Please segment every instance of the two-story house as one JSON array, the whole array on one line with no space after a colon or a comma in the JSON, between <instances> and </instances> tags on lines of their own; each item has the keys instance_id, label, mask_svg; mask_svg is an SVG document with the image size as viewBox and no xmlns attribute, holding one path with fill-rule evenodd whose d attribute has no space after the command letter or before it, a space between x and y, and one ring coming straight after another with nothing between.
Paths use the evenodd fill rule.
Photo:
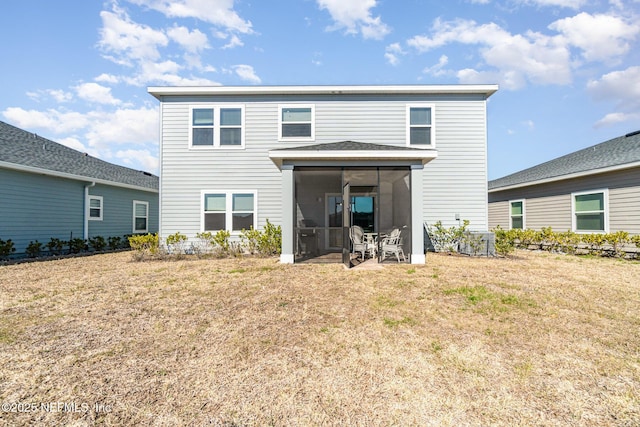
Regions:
<instances>
[{"instance_id":1,"label":"two-story house","mask_svg":"<svg viewBox=\"0 0 640 427\"><path fill-rule=\"evenodd\" d=\"M229 230L235 237L251 226L260 230L268 221L282 226L282 263L293 263L303 256L349 252L348 228L352 224L360 225L366 233L377 235L394 228L402 229L404 251L411 264L425 264L424 224L442 221L444 225L457 225L461 219L469 219L472 230L487 231L487 99L498 89L497 85L393 85L389 86L320 86L152 87L147 90L160 101L161 140L160 233L162 238L179 231L192 239L201 231Z\"/></svg>"}]
</instances>

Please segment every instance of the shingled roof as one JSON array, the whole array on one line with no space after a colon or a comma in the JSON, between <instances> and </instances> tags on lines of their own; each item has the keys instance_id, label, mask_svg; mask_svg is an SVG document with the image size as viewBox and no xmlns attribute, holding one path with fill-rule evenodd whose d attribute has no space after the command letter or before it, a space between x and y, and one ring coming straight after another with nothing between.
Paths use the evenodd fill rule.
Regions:
<instances>
[{"instance_id":1,"label":"shingled roof","mask_svg":"<svg viewBox=\"0 0 640 427\"><path fill-rule=\"evenodd\" d=\"M0 121L0 162L5 162L21 166L36 168L73 176L79 179L98 180L157 190L159 178L149 173L120 166L101 160L42 137Z\"/></svg>"},{"instance_id":2,"label":"shingled roof","mask_svg":"<svg viewBox=\"0 0 640 427\"><path fill-rule=\"evenodd\" d=\"M489 191L497 191L508 187L528 185L553 180L558 180L588 173L595 173L609 169L640 162L640 130L607 141L566 155L504 177L489 181L488 185Z\"/></svg>"},{"instance_id":3,"label":"shingled roof","mask_svg":"<svg viewBox=\"0 0 640 427\"><path fill-rule=\"evenodd\" d=\"M379 151L387 151L391 150L406 151L414 151L417 149L404 146L398 146L378 144L358 142L348 140L350 141L344 141L329 143L325 143L303 146L298 146L294 148L288 148L276 149L272 151L298 150L299 151L372 151L370 150Z\"/></svg>"}]
</instances>

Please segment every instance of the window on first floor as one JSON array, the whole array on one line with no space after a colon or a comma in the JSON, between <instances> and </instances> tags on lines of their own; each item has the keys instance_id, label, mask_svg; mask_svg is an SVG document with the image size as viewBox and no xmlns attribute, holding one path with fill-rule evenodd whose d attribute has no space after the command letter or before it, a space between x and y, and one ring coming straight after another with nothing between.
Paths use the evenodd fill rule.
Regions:
<instances>
[{"instance_id":1,"label":"window on first floor","mask_svg":"<svg viewBox=\"0 0 640 427\"><path fill-rule=\"evenodd\" d=\"M407 109L406 126L407 144L409 146L432 148L436 145L434 144L435 136L434 123L433 116L434 106L427 104L419 104L415 105L408 105Z\"/></svg>"},{"instance_id":2,"label":"window on first floor","mask_svg":"<svg viewBox=\"0 0 640 427\"><path fill-rule=\"evenodd\" d=\"M100 221L103 220L103 196L96 196L88 195L88 214L89 212L88 220L96 220Z\"/></svg>"},{"instance_id":3,"label":"window on first floor","mask_svg":"<svg viewBox=\"0 0 640 427\"><path fill-rule=\"evenodd\" d=\"M572 201L573 231L586 232L606 232L608 228L607 207L607 197L608 195L606 190L601 190L597 191L576 193L572 194Z\"/></svg>"},{"instance_id":4,"label":"window on first floor","mask_svg":"<svg viewBox=\"0 0 640 427\"><path fill-rule=\"evenodd\" d=\"M228 105L230 106L193 106L190 110L191 114L190 129L190 144L191 148L244 148L244 106Z\"/></svg>"},{"instance_id":5,"label":"window on first floor","mask_svg":"<svg viewBox=\"0 0 640 427\"><path fill-rule=\"evenodd\" d=\"M315 140L315 109L313 105L301 105L295 104L293 105L283 105L279 106L279 140Z\"/></svg>"},{"instance_id":6,"label":"window on first floor","mask_svg":"<svg viewBox=\"0 0 640 427\"><path fill-rule=\"evenodd\" d=\"M217 231L224 230L237 233L245 229L256 228L257 214L256 216L257 197L255 191L204 191L202 197L202 227L203 231Z\"/></svg>"},{"instance_id":7,"label":"window on first floor","mask_svg":"<svg viewBox=\"0 0 640 427\"><path fill-rule=\"evenodd\" d=\"M525 225L524 216L524 200L520 200L516 201L510 201L510 229L523 229Z\"/></svg>"},{"instance_id":8,"label":"window on first floor","mask_svg":"<svg viewBox=\"0 0 640 427\"><path fill-rule=\"evenodd\" d=\"M148 233L148 228L149 204L145 201L137 201L133 200L133 233Z\"/></svg>"}]
</instances>

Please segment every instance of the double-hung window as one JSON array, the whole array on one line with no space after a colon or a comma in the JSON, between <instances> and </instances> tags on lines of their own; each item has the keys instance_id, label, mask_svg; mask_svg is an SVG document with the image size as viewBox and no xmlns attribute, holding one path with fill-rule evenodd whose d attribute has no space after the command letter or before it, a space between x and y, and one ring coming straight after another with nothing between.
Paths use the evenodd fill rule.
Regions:
<instances>
[{"instance_id":1,"label":"double-hung window","mask_svg":"<svg viewBox=\"0 0 640 427\"><path fill-rule=\"evenodd\" d=\"M525 224L524 205L524 200L519 200L515 201L510 201L510 229L524 229Z\"/></svg>"},{"instance_id":2,"label":"double-hung window","mask_svg":"<svg viewBox=\"0 0 640 427\"><path fill-rule=\"evenodd\" d=\"M406 120L406 130L407 146L423 148L435 148L434 106L430 104L414 104L412 105L407 105Z\"/></svg>"},{"instance_id":3,"label":"double-hung window","mask_svg":"<svg viewBox=\"0 0 640 427\"><path fill-rule=\"evenodd\" d=\"M240 232L244 229L248 231L251 227L256 228L257 214L256 216L257 198L257 191L202 191L202 231L216 231L225 230L234 233Z\"/></svg>"},{"instance_id":4,"label":"double-hung window","mask_svg":"<svg viewBox=\"0 0 640 427\"><path fill-rule=\"evenodd\" d=\"M290 105L279 105L279 140L315 140L315 109L314 105L305 105L294 104Z\"/></svg>"},{"instance_id":5,"label":"double-hung window","mask_svg":"<svg viewBox=\"0 0 640 427\"><path fill-rule=\"evenodd\" d=\"M96 196L88 195L88 220L94 220L103 221L103 196Z\"/></svg>"},{"instance_id":6,"label":"double-hung window","mask_svg":"<svg viewBox=\"0 0 640 427\"><path fill-rule=\"evenodd\" d=\"M190 147L199 149L208 148L244 148L244 106L238 105L212 106L200 105L190 107Z\"/></svg>"},{"instance_id":7,"label":"double-hung window","mask_svg":"<svg viewBox=\"0 0 640 427\"><path fill-rule=\"evenodd\" d=\"M608 190L600 190L598 191L575 193L572 194L572 208L573 230L579 232L607 232L608 228L607 207Z\"/></svg>"},{"instance_id":8,"label":"double-hung window","mask_svg":"<svg viewBox=\"0 0 640 427\"><path fill-rule=\"evenodd\" d=\"M133 200L133 233L148 233L148 214L149 206L148 202L144 201Z\"/></svg>"}]
</instances>

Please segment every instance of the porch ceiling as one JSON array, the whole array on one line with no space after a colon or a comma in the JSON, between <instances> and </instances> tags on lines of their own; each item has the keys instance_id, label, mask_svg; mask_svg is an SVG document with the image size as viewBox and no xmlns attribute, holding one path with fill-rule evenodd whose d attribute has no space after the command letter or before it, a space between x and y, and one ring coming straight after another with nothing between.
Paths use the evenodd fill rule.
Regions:
<instances>
[{"instance_id":1,"label":"porch ceiling","mask_svg":"<svg viewBox=\"0 0 640 427\"><path fill-rule=\"evenodd\" d=\"M269 158L280 168L285 161L390 161L395 160L416 162L420 161L423 165L436 158L438 152L434 149L423 149L349 141L320 144L289 148L269 150Z\"/></svg>"}]
</instances>

